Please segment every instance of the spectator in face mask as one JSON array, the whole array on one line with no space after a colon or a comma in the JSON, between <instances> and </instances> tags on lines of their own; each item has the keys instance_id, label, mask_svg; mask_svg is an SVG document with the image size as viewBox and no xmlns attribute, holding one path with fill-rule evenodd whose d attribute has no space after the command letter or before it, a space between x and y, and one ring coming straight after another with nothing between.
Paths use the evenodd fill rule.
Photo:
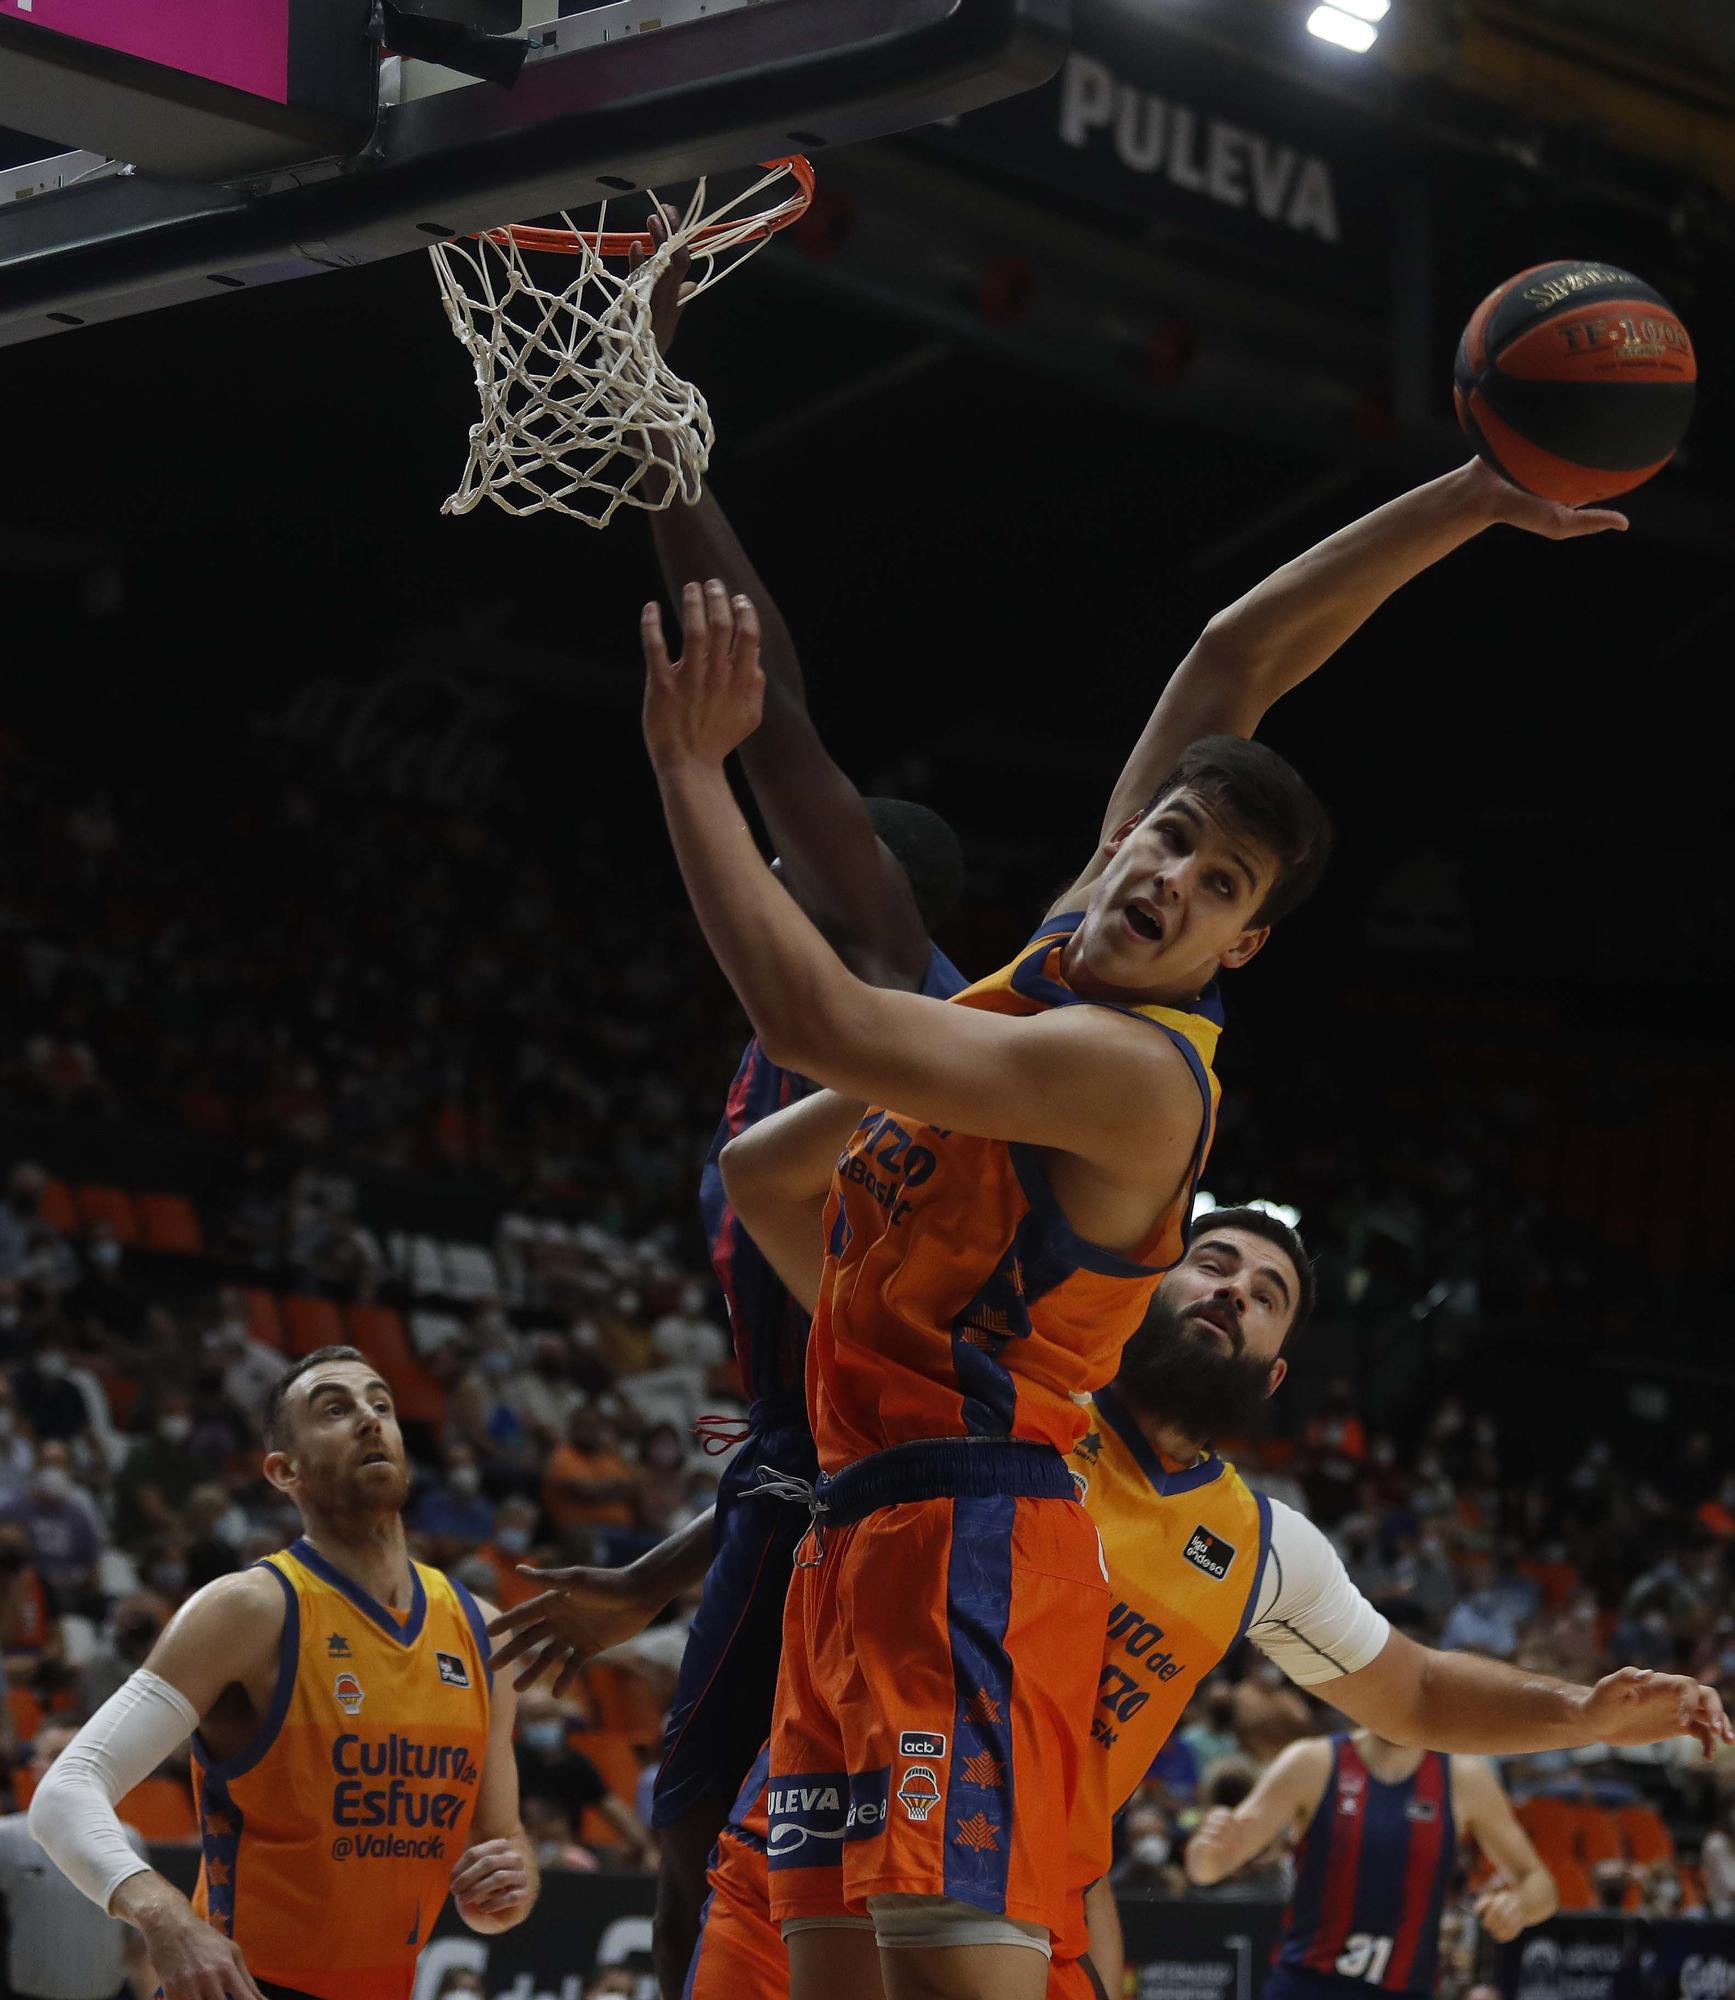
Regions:
<instances>
[{"instance_id":1,"label":"spectator in face mask","mask_svg":"<svg viewBox=\"0 0 1735 2000\"><path fill-rule=\"evenodd\" d=\"M482 1493L481 1467L471 1446L456 1441L447 1449L443 1478L425 1489L408 1518L411 1529L427 1540L436 1562L450 1563L456 1554L472 1550L487 1542L495 1530L495 1507Z\"/></svg>"},{"instance_id":2,"label":"spectator in face mask","mask_svg":"<svg viewBox=\"0 0 1735 2000\"><path fill-rule=\"evenodd\" d=\"M152 1433L133 1445L117 1478L115 1490L116 1533L123 1544L180 1531L182 1510L190 1494L206 1478L206 1466L193 1447L194 1417L192 1399L184 1390L166 1389L158 1396Z\"/></svg>"},{"instance_id":3,"label":"spectator in face mask","mask_svg":"<svg viewBox=\"0 0 1735 2000\"><path fill-rule=\"evenodd\" d=\"M116 1603L105 1640L80 1669L80 1707L87 1715L96 1712L142 1665L166 1621L166 1608L158 1598L143 1592L124 1597Z\"/></svg>"},{"instance_id":4,"label":"spectator in face mask","mask_svg":"<svg viewBox=\"0 0 1735 2000\"><path fill-rule=\"evenodd\" d=\"M41 1446L35 1471L24 1495L0 1517L22 1526L29 1563L64 1608L88 1591L101 1550L101 1538L93 1510L79 1492L72 1477L69 1454L65 1443L53 1442Z\"/></svg>"},{"instance_id":5,"label":"spectator in face mask","mask_svg":"<svg viewBox=\"0 0 1735 2000\"><path fill-rule=\"evenodd\" d=\"M1110 1881L1119 1894L1136 1899L1164 1898L1181 1892L1183 1884L1179 1871L1172 1861L1173 1841L1171 1824L1160 1806L1148 1802L1133 1804L1124 1817L1124 1853L1111 1870Z\"/></svg>"},{"instance_id":6,"label":"spectator in face mask","mask_svg":"<svg viewBox=\"0 0 1735 2000\"><path fill-rule=\"evenodd\" d=\"M48 1177L40 1166L20 1162L8 1174L5 1200L0 1205L0 1281L17 1277L35 1227Z\"/></svg>"},{"instance_id":7,"label":"spectator in face mask","mask_svg":"<svg viewBox=\"0 0 1735 2000\"><path fill-rule=\"evenodd\" d=\"M32 1440L20 1422L14 1391L9 1380L0 1375L0 1508L11 1504L28 1483L35 1464L35 1450Z\"/></svg>"},{"instance_id":8,"label":"spectator in face mask","mask_svg":"<svg viewBox=\"0 0 1735 2000\"><path fill-rule=\"evenodd\" d=\"M1219 1759L1237 1754L1241 1746L1234 1725L1234 1695L1232 1686L1219 1676L1213 1676L1205 1684L1190 1711L1190 1718L1181 1733L1202 1772Z\"/></svg>"},{"instance_id":9,"label":"spectator in face mask","mask_svg":"<svg viewBox=\"0 0 1735 2000\"><path fill-rule=\"evenodd\" d=\"M698 1280L685 1281L678 1296L677 1308L659 1317L651 1329L651 1342L657 1358L665 1365L686 1366L707 1371L726 1356L727 1342L722 1329L705 1312L706 1289Z\"/></svg>"},{"instance_id":10,"label":"spectator in face mask","mask_svg":"<svg viewBox=\"0 0 1735 2000\"><path fill-rule=\"evenodd\" d=\"M19 1409L40 1446L50 1442L70 1442L85 1438L90 1428L90 1409L77 1382L72 1379L72 1369L64 1336L54 1327L42 1332L36 1354L18 1372L13 1383Z\"/></svg>"},{"instance_id":11,"label":"spectator in face mask","mask_svg":"<svg viewBox=\"0 0 1735 2000\"><path fill-rule=\"evenodd\" d=\"M552 1550L537 1551L534 1538L539 1511L535 1502L515 1495L502 1502L496 1510L494 1533L477 1554L489 1565L486 1577L478 1588L478 1593L505 1611L537 1594L543 1585L519 1574L519 1566L537 1562L540 1556L552 1556Z\"/></svg>"}]
</instances>

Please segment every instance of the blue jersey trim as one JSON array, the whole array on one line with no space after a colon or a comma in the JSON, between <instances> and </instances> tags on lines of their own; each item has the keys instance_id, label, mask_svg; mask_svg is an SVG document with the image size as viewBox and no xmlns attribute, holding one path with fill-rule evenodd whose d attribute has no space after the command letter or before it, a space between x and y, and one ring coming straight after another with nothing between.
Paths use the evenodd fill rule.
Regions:
<instances>
[{"instance_id":1,"label":"blue jersey trim","mask_svg":"<svg viewBox=\"0 0 1735 2000\"><path fill-rule=\"evenodd\" d=\"M1259 1532L1258 1560L1254 1567L1252 1584L1230 1650L1245 1637L1255 1613L1266 1562L1271 1544L1272 1522L1270 1501L1263 1493L1253 1492L1258 1512Z\"/></svg>"},{"instance_id":2,"label":"blue jersey trim","mask_svg":"<svg viewBox=\"0 0 1735 2000\"><path fill-rule=\"evenodd\" d=\"M409 1615L401 1626L391 1612L317 1551L303 1536L292 1544L289 1553L348 1600L387 1636L407 1649L419 1639L425 1622L427 1605L426 1592L421 1577L414 1564L410 1565L412 1599Z\"/></svg>"},{"instance_id":3,"label":"blue jersey trim","mask_svg":"<svg viewBox=\"0 0 1735 2000\"><path fill-rule=\"evenodd\" d=\"M1094 1406L1108 1426L1130 1451L1155 1490L1160 1494L1171 1496L1197 1490L1221 1476L1225 1469L1224 1461L1213 1452L1194 1465L1172 1471L1165 1467L1160 1456L1146 1438L1134 1417L1110 1386L1094 1393Z\"/></svg>"},{"instance_id":4,"label":"blue jersey trim","mask_svg":"<svg viewBox=\"0 0 1735 2000\"><path fill-rule=\"evenodd\" d=\"M944 1894L995 1914L1004 1914L1015 1809L1012 1725L1013 1663L1004 1646L1012 1595L1012 1540L1018 1501L1011 1494L959 1498L954 1501L947 1578L947 1609L955 1692L954 1738L945 1791Z\"/></svg>"},{"instance_id":5,"label":"blue jersey trim","mask_svg":"<svg viewBox=\"0 0 1735 2000\"><path fill-rule=\"evenodd\" d=\"M253 1769L268 1752L281 1730L296 1682L301 1644L299 1597L290 1579L268 1559L251 1566L268 1571L277 1581L285 1596L285 1618L277 1674L270 1705L258 1731L241 1750L228 1760L213 1762L198 1732L192 1738L192 1750L208 1780L215 1780L221 1786Z\"/></svg>"},{"instance_id":6,"label":"blue jersey trim","mask_svg":"<svg viewBox=\"0 0 1735 2000\"><path fill-rule=\"evenodd\" d=\"M457 1576L448 1576L448 1581L453 1589L469 1626L485 1671L488 1689L492 1693L494 1682L494 1672L492 1664L492 1643L482 1616L480 1606L466 1585Z\"/></svg>"}]
</instances>

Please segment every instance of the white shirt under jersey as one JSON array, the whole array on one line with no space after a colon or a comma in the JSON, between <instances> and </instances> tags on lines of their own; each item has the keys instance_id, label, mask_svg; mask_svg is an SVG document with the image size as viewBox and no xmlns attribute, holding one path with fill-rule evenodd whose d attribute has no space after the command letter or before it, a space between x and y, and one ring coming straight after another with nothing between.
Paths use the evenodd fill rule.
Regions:
<instances>
[{"instance_id":1,"label":"white shirt under jersey","mask_svg":"<svg viewBox=\"0 0 1735 2000\"><path fill-rule=\"evenodd\" d=\"M1367 1668L1380 1655L1390 1633L1390 1624L1352 1582L1338 1553L1324 1533L1296 1509L1268 1497L1271 1521L1270 1539L1255 1594L1255 1609L1246 1636L1294 1682L1306 1688Z\"/></svg>"}]
</instances>

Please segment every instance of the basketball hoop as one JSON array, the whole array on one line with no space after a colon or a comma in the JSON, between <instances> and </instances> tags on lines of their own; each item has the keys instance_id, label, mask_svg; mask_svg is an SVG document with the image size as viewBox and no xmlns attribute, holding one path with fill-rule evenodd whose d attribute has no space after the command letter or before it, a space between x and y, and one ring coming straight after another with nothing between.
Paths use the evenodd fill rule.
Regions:
<instances>
[{"instance_id":1,"label":"basketball hoop","mask_svg":"<svg viewBox=\"0 0 1735 2000\"><path fill-rule=\"evenodd\" d=\"M715 435L704 397L670 368L655 339L650 305L656 285L683 250L693 262L685 297L698 296L807 212L815 181L811 163L799 156L765 163L764 177L709 213L701 180L679 221L660 246L647 230L608 230L605 204L597 228L514 226L437 244L431 251L449 323L473 359L482 416L469 432L470 455L459 488L442 504L445 514L467 514L485 498L516 515L552 510L604 527L623 503L653 511L698 500ZM538 282L529 258L577 259L577 272L558 290ZM785 181L789 190L769 207L752 204ZM621 271L610 267L636 254L642 261Z\"/></svg>"}]
</instances>

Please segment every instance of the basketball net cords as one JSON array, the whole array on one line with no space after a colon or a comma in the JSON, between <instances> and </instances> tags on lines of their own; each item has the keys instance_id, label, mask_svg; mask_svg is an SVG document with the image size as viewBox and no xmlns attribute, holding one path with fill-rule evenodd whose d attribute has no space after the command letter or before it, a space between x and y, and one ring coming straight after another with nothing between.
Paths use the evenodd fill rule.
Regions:
<instances>
[{"instance_id":1,"label":"basketball net cords","mask_svg":"<svg viewBox=\"0 0 1735 2000\"><path fill-rule=\"evenodd\" d=\"M430 250L450 326L473 359L482 417L469 431L469 456L462 479L441 512L465 514L486 499L519 516L556 510L602 528L625 503L653 512L699 500L715 435L704 396L669 366L656 341L651 312L652 293L676 256L686 250L697 273L682 290L685 306L765 246L777 221L803 200L799 191L767 214L739 212L789 173L781 164L709 215L705 214L706 181L699 181L675 230L635 268L617 273L586 237L606 233L607 203L593 232L579 232L563 211L579 268L575 279L556 292L537 284L522 248L505 230L435 245Z\"/></svg>"}]
</instances>

